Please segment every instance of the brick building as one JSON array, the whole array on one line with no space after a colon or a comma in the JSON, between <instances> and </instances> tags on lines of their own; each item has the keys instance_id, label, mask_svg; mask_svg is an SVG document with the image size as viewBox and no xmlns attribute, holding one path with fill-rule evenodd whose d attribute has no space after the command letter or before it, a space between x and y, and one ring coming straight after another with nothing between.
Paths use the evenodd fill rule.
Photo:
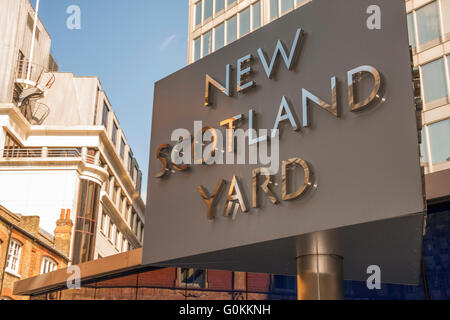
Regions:
<instances>
[{"instance_id":1,"label":"brick building","mask_svg":"<svg viewBox=\"0 0 450 320\"><path fill-rule=\"evenodd\" d=\"M54 237L39 227L40 219L38 216L23 216L15 214L0 205L0 298L3 300L17 300L28 299L28 297L15 295L13 293L13 287L15 282L19 280L54 271L54 270L66 267L69 261L68 257L70 245L71 227L66 228L72 224L70 218L70 211L62 211L60 218L57 222Z\"/></svg>"}]
</instances>

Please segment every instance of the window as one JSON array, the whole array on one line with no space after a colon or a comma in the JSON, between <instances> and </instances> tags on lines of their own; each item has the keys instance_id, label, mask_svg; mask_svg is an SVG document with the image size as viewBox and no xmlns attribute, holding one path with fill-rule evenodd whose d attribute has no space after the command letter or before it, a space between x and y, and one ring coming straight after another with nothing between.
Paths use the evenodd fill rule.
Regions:
<instances>
[{"instance_id":1,"label":"window","mask_svg":"<svg viewBox=\"0 0 450 320\"><path fill-rule=\"evenodd\" d=\"M237 16L235 15L227 21L227 44L228 44L236 40L237 38Z\"/></svg>"},{"instance_id":2,"label":"window","mask_svg":"<svg viewBox=\"0 0 450 320\"><path fill-rule=\"evenodd\" d=\"M450 161L450 119L449 119L429 125L428 127L430 138L431 155L433 164L438 164Z\"/></svg>"},{"instance_id":3,"label":"window","mask_svg":"<svg viewBox=\"0 0 450 320\"><path fill-rule=\"evenodd\" d=\"M229 6L235 3L237 1L235 0L227 0L227 6Z\"/></svg>"},{"instance_id":4,"label":"window","mask_svg":"<svg viewBox=\"0 0 450 320\"><path fill-rule=\"evenodd\" d=\"M199 37L194 40L194 61L196 61L200 59L201 57L201 37Z\"/></svg>"},{"instance_id":5,"label":"window","mask_svg":"<svg viewBox=\"0 0 450 320\"><path fill-rule=\"evenodd\" d=\"M254 30L255 29L259 28L261 25L261 2L259 1L252 6L253 22L252 26Z\"/></svg>"},{"instance_id":6,"label":"window","mask_svg":"<svg viewBox=\"0 0 450 320\"><path fill-rule=\"evenodd\" d=\"M204 0L204 7L203 11L204 11L203 21L204 21L212 17L213 13L213 0Z\"/></svg>"},{"instance_id":7,"label":"window","mask_svg":"<svg viewBox=\"0 0 450 320\"><path fill-rule=\"evenodd\" d=\"M136 231L136 223L137 215L135 211L133 211L131 217L130 225L131 229L135 234Z\"/></svg>"},{"instance_id":8,"label":"window","mask_svg":"<svg viewBox=\"0 0 450 320\"><path fill-rule=\"evenodd\" d=\"M222 23L215 28L215 43L214 50L217 50L223 47L224 45L224 38L225 36L224 31L225 31L224 27L224 23Z\"/></svg>"},{"instance_id":9,"label":"window","mask_svg":"<svg viewBox=\"0 0 450 320\"><path fill-rule=\"evenodd\" d=\"M6 270L13 273L18 274L19 272L20 259L21 257L22 244L16 240L12 239L9 247L7 263Z\"/></svg>"},{"instance_id":10,"label":"window","mask_svg":"<svg viewBox=\"0 0 450 320\"><path fill-rule=\"evenodd\" d=\"M416 48L415 29L414 17L413 13L411 13L407 15L408 30L409 44L412 48L414 53L415 51L416 53Z\"/></svg>"},{"instance_id":11,"label":"window","mask_svg":"<svg viewBox=\"0 0 450 320\"><path fill-rule=\"evenodd\" d=\"M113 244L117 246L115 247L119 247L118 244L120 237L120 232L117 226L115 228L115 233L114 237Z\"/></svg>"},{"instance_id":12,"label":"window","mask_svg":"<svg viewBox=\"0 0 450 320\"><path fill-rule=\"evenodd\" d=\"M142 178L142 173L140 170L138 173L138 177L136 183L136 189L139 194L141 194Z\"/></svg>"},{"instance_id":13,"label":"window","mask_svg":"<svg viewBox=\"0 0 450 320\"><path fill-rule=\"evenodd\" d=\"M272 20L278 17L279 7L279 0L270 0L270 20Z\"/></svg>"},{"instance_id":14,"label":"window","mask_svg":"<svg viewBox=\"0 0 450 320\"><path fill-rule=\"evenodd\" d=\"M421 133L422 137L422 142L421 140L420 148L421 162L424 163L428 163L428 155L427 146L426 133L425 128L423 128Z\"/></svg>"},{"instance_id":15,"label":"window","mask_svg":"<svg viewBox=\"0 0 450 320\"><path fill-rule=\"evenodd\" d=\"M427 5L416 11L419 45L425 48L431 46L440 42L440 38L441 34L440 28L439 11L438 3L439 2L435 1Z\"/></svg>"},{"instance_id":16,"label":"window","mask_svg":"<svg viewBox=\"0 0 450 320\"><path fill-rule=\"evenodd\" d=\"M109 237L110 242L114 244L115 239L116 235L116 225L115 227L114 223L110 222L110 231L111 229Z\"/></svg>"},{"instance_id":17,"label":"window","mask_svg":"<svg viewBox=\"0 0 450 320\"><path fill-rule=\"evenodd\" d=\"M125 150L125 142L122 138L121 140L120 151L120 156L124 161L125 152L124 154Z\"/></svg>"},{"instance_id":18,"label":"window","mask_svg":"<svg viewBox=\"0 0 450 320\"><path fill-rule=\"evenodd\" d=\"M100 229L103 233L105 236L107 233L107 217L106 213L103 212L101 218L101 222Z\"/></svg>"},{"instance_id":19,"label":"window","mask_svg":"<svg viewBox=\"0 0 450 320\"><path fill-rule=\"evenodd\" d=\"M212 52L212 32L211 30L209 31L203 35L203 57L207 56L208 55Z\"/></svg>"},{"instance_id":20,"label":"window","mask_svg":"<svg viewBox=\"0 0 450 320\"><path fill-rule=\"evenodd\" d=\"M182 268L180 271L180 284L183 285L188 285L203 288L205 287L206 278L204 270L195 269L191 268Z\"/></svg>"},{"instance_id":21,"label":"window","mask_svg":"<svg viewBox=\"0 0 450 320\"><path fill-rule=\"evenodd\" d=\"M131 177L131 172L133 171L131 171L133 164L133 153L130 151L128 155L128 171Z\"/></svg>"},{"instance_id":22,"label":"window","mask_svg":"<svg viewBox=\"0 0 450 320\"><path fill-rule=\"evenodd\" d=\"M121 232L119 232L117 238L116 243L116 247L119 252L121 251L122 245L122 241L123 237Z\"/></svg>"},{"instance_id":23,"label":"window","mask_svg":"<svg viewBox=\"0 0 450 320\"><path fill-rule=\"evenodd\" d=\"M117 139L117 135L118 127L116 123L114 122L113 124L112 137L111 137L113 145L116 146Z\"/></svg>"},{"instance_id":24,"label":"window","mask_svg":"<svg viewBox=\"0 0 450 320\"><path fill-rule=\"evenodd\" d=\"M439 104L443 104L447 102L447 100L443 101L437 101L447 97L447 82L445 72L445 65L443 59L440 59L429 63L422 66L422 72L424 96L425 103L428 104L434 102L442 102Z\"/></svg>"},{"instance_id":25,"label":"window","mask_svg":"<svg viewBox=\"0 0 450 320\"><path fill-rule=\"evenodd\" d=\"M41 269L40 273L43 274L52 272L56 270L57 268L57 263L52 259L48 257L44 257L41 264Z\"/></svg>"},{"instance_id":26,"label":"window","mask_svg":"<svg viewBox=\"0 0 450 320\"><path fill-rule=\"evenodd\" d=\"M447 40L445 41L450 40L450 0L441 0L442 11L441 9L441 11L443 15L442 19L443 23L444 31L444 39Z\"/></svg>"},{"instance_id":27,"label":"window","mask_svg":"<svg viewBox=\"0 0 450 320\"><path fill-rule=\"evenodd\" d=\"M296 277L292 276L274 275L273 281L273 288L276 290L280 290L295 291L296 289Z\"/></svg>"},{"instance_id":28,"label":"window","mask_svg":"<svg viewBox=\"0 0 450 320\"><path fill-rule=\"evenodd\" d=\"M215 0L215 13L217 13L224 9L225 5L225 0Z\"/></svg>"},{"instance_id":29,"label":"window","mask_svg":"<svg viewBox=\"0 0 450 320\"><path fill-rule=\"evenodd\" d=\"M102 124L106 129L107 127L108 121L108 117L109 111L108 107L105 102L103 106L102 120Z\"/></svg>"},{"instance_id":30,"label":"window","mask_svg":"<svg viewBox=\"0 0 450 320\"><path fill-rule=\"evenodd\" d=\"M141 244L143 242L144 238L144 224L141 224L140 237Z\"/></svg>"},{"instance_id":31,"label":"window","mask_svg":"<svg viewBox=\"0 0 450 320\"><path fill-rule=\"evenodd\" d=\"M122 252L124 252L128 251L128 241L124 238L126 237L123 237L122 250Z\"/></svg>"},{"instance_id":32,"label":"window","mask_svg":"<svg viewBox=\"0 0 450 320\"><path fill-rule=\"evenodd\" d=\"M201 25L202 19L202 1L199 1L195 6L195 27Z\"/></svg>"},{"instance_id":33,"label":"window","mask_svg":"<svg viewBox=\"0 0 450 320\"><path fill-rule=\"evenodd\" d=\"M77 214L75 228L72 263L77 264L84 262L90 261L93 259L96 227L96 220L98 215L100 191L101 191L101 186L91 181L82 180L80 185Z\"/></svg>"},{"instance_id":34,"label":"window","mask_svg":"<svg viewBox=\"0 0 450 320\"><path fill-rule=\"evenodd\" d=\"M239 34L240 36L241 37L245 35L250 32L250 7L248 7L239 14L240 32Z\"/></svg>"},{"instance_id":35,"label":"window","mask_svg":"<svg viewBox=\"0 0 450 320\"><path fill-rule=\"evenodd\" d=\"M281 12L282 14L294 8L294 0L281 0Z\"/></svg>"},{"instance_id":36,"label":"window","mask_svg":"<svg viewBox=\"0 0 450 320\"><path fill-rule=\"evenodd\" d=\"M24 73L24 69L25 57L23 53L19 49L18 66L18 72L17 76L19 77L23 77Z\"/></svg>"}]
</instances>

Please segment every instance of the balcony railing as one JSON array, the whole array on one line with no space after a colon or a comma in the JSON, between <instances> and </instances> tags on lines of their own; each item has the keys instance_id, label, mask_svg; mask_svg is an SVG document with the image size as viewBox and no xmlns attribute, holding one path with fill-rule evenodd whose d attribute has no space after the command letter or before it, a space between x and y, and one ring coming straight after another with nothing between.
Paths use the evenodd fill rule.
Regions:
<instances>
[{"instance_id":1,"label":"balcony railing","mask_svg":"<svg viewBox=\"0 0 450 320\"><path fill-rule=\"evenodd\" d=\"M73 158L78 158L84 161L89 164L98 165L100 164L99 160L94 156L82 153L81 148L50 148L43 147L39 148L8 148L0 150L0 154L4 160L8 160L37 159L35 158L45 159L50 158L50 159Z\"/></svg>"},{"instance_id":2,"label":"balcony railing","mask_svg":"<svg viewBox=\"0 0 450 320\"><path fill-rule=\"evenodd\" d=\"M18 61L16 73L16 83L22 84L37 88L43 91L50 89L55 81L55 77L53 73L48 71L45 67L35 63L30 64L28 59L23 58Z\"/></svg>"}]
</instances>

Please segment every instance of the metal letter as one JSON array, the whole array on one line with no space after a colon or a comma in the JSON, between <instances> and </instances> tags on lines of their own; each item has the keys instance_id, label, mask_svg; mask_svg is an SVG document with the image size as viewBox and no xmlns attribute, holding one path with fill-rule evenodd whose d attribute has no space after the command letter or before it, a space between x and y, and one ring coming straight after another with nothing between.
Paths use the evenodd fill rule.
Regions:
<instances>
[{"instance_id":1,"label":"metal letter","mask_svg":"<svg viewBox=\"0 0 450 320\"><path fill-rule=\"evenodd\" d=\"M308 110L308 99L318 105L332 114L336 117L339 117L339 112L337 102L337 94L336 81L336 77L331 77L331 89L332 101L331 105L327 103L323 100L319 98L307 90L303 88L302 93L302 97L303 119L303 127L310 127L310 122Z\"/></svg>"},{"instance_id":2,"label":"metal letter","mask_svg":"<svg viewBox=\"0 0 450 320\"><path fill-rule=\"evenodd\" d=\"M249 88L254 86L256 82L252 81L248 82L244 84L242 84L243 78L244 78L252 72L251 67L248 67L244 69L242 69L244 63L248 63L252 61L254 57L250 54L249 54L237 60L237 92L242 92Z\"/></svg>"},{"instance_id":3,"label":"metal letter","mask_svg":"<svg viewBox=\"0 0 450 320\"><path fill-rule=\"evenodd\" d=\"M231 65L227 64L226 67L226 87L223 86L217 81L207 74L206 76L205 87L205 100L204 105L207 106L212 106L211 99L212 90L211 86L213 86L223 93L228 96L230 96L230 81Z\"/></svg>"},{"instance_id":4,"label":"metal letter","mask_svg":"<svg viewBox=\"0 0 450 320\"><path fill-rule=\"evenodd\" d=\"M286 51L282 42L279 39L278 41L269 67L267 60L264 53L260 47L257 51L265 71L268 78L271 79L275 71L274 67L278 54L280 53L283 59L288 70L292 70L294 59L297 55L300 48L303 40L304 34L303 29L299 28L296 33L291 49L289 56L287 56Z\"/></svg>"},{"instance_id":5,"label":"metal letter","mask_svg":"<svg viewBox=\"0 0 450 320\"><path fill-rule=\"evenodd\" d=\"M298 131L299 127L295 118L294 117L290 107L287 101L285 96L283 96L282 100L276 120L274 127L272 131L272 138L275 138L276 134L276 130L279 129L279 123L286 120L289 120L292 127L294 131ZM284 110L285 114L282 114Z\"/></svg>"},{"instance_id":6,"label":"metal letter","mask_svg":"<svg viewBox=\"0 0 450 320\"><path fill-rule=\"evenodd\" d=\"M214 215L212 211L216 204L223 186L224 186L225 182L223 179L220 179L216 188L212 195L209 198L207 195L208 191L202 186L198 186L197 188L205 202L207 206L207 216L208 220L212 220L214 219Z\"/></svg>"},{"instance_id":7,"label":"metal letter","mask_svg":"<svg viewBox=\"0 0 450 320\"><path fill-rule=\"evenodd\" d=\"M217 146L217 134L216 129L213 128L209 126L207 126L202 128L198 135L194 137L194 139L192 143L192 147L191 147L194 154L194 163L197 164L204 164L208 161L213 157L214 157ZM212 136L212 145L211 152L208 157L204 157L203 150L203 140L204 142L203 136L206 131L207 131L211 132Z\"/></svg>"},{"instance_id":8,"label":"metal letter","mask_svg":"<svg viewBox=\"0 0 450 320\"><path fill-rule=\"evenodd\" d=\"M234 220L236 217L237 212L240 207L243 213L248 212L248 208L247 207L240 188L237 177L233 175L233 177L230 188L228 194L227 199L223 213L223 216L228 217L229 217L232 210L233 209L232 219ZM238 203L233 202L238 200ZM236 194L233 193L236 192Z\"/></svg>"},{"instance_id":9,"label":"metal letter","mask_svg":"<svg viewBox=\"0 0 450 320\"><path fill-rule=\"evenodd\" d=\"M163 165L163 169L153 177L158 178L163 178L169 172L167 159L166 158L162 156L162 151L165 150L170 150L170 146L167 144L163 144L158 147L156 154L156 158L161 161Z\"/></svg>"},{"instance_id":10,"label":"metal letter","mask_svg":"<svg viewBox=\"0 0 450 320\"><path fill-rule=\"evenodd\" d=\"M249 112L249 145L253 145L267 140L267 135L261 136L262 137L257 137L256 130L254 127L255 123L254 119L255 117L255 113L253 109L250 109Z\"/></svg>"},{"instance_id":11,"label":"metal letter","mask_svg":"<svg viewBox=\"0 0 450 320\"><path fill-rule=\"evenodd\" d=\"M349 71L347 79L348 85L349 107L351 111L358 111L369 105L377 96L379 92L381 85L381 76L379 72L376 68L369 66L362 66ZM355 103L354 90L354 86L356 82L354 78L355 74L359 74L360 75L365 72L370 73L374 78L374 87L371 93L368 98L359 103Z\"/></svg>"},{"instance_id":12,"label":"metal letter","mask_svg":"<svg viewBox=\"0 0 450 320\"><path fill-rule=\"evenodd\" d=\"M236 121L240 120L244 118L244 116L245 115L241 114L225 120L224 120L220 122L220 126L228 126L228 131L227 129L228 134L228 138L227 149L229 153L233 152L233 129L235 128L234 123Z\"/></svg>"},{"instance_id":13,"label":"metal letter","mask_svg":"<svg viewBox=\"0 0 450 320\"><path fill-rule=\"evenodd\" d=\"M310 170L308 164L304 160L297 158L293 158L286 161L282 161L282 198L284 201L296 199L300 196L306 191L310 184ZM303 185L296 191L292 193L287 194L287 167L293 164L300 165L303 169L305 175Z\"/></svg>"},{"instance_id":14,"label":"metal letter","mask_svg":"<svg viewBox=\"0 0 450 320\"><path fill-rule=\"evenodd\" d=\"M257 168L259 169L254 169L252 172L252 204L253 208L257 208L258 206L257 195L257 179L258 175L263 174L266 178L264 182L260 187L265 193L274 205L279 203L278 199L277 199L269 188L269 184L271 183L271 176L268 169L266 168Z\"/></svg>"}]
</instances>

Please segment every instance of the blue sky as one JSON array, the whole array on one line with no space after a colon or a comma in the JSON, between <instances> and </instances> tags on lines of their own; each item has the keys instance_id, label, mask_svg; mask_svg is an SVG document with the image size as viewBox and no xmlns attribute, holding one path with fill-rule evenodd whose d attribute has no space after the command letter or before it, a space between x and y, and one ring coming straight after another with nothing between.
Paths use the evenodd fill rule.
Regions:
<instances>
[{"instance_id":1,"label":"blue sky","mask_svg":"<svg viewBox=\"0 0 450 320\"><path fill-rule=\"evenodd\" d=\"M124 131L143 172L143 190L146 191L154 82L172 73L186 65L187 53L188 0L40 0L39 15L52 39L52 52L62 72L72 72L78 76L98 76ZM69 30L66 26L66 21L69 16L66 11L70 5L78 5L81 10L81 30ZM34 6L37 0L30 0Z\"/></svg>"}]
</instances>

